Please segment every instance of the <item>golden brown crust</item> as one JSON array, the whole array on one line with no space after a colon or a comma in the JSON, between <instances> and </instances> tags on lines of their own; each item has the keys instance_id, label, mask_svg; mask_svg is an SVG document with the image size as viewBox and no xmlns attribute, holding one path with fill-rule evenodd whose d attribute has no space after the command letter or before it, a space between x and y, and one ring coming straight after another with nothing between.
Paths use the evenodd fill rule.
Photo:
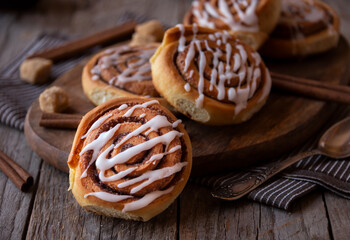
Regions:
<instances>
[{"instance_id":1,"label":"golden brown crust","mask_svg":"<svg viewBox=\"0 0 350 240\"><path fill-rule=\"evenodd\" d=\"M149 97L157 99L161 104L165 106L169 106L165 100L161 98L154 88L151 81L151 77L150 73L144 73L150 75L149 80L139 82L136 80L132 82L128 83L127 89L117 86L115 82L110 84L108 81L101 76L97 79L93 79L94 74L90 71L96 66L98 62L101 57L106 55L106 51L117 51L128 46L129 45L125 44L120 46L104 50L92 57L85 66L82 73L82 84L85 95L88 97L90 101L96 105L99 105L109 100L113 99L117 97L142 97L149 98ZM143 49L152 49L156 50L160 43L153 43L142 46L134 46L129 48L135 52L135 56ZM112 73L108 74L110 79L115 76L112 74L119 74L112 68Z\"/></svg>"},{"instance_id":2,"label":"golden brown crust","mask_svg":"<svg viewBox=\"0 0 350 240\"><path fill-rule=\"evenodd\" d=\"M117 202L111 202L105 201L93 196L83 197L87 194L92 192L105 191L104 188L97 184L93 178L93 165L87 172L87 177L81 179L86 163L86 153L79 155L83 148L88 143L89 139L94 138L92 131L86 138L82 139L82 137L96 120L107 113L113 113L112 118L118 118L114 115L122 114L136 104L142 104L149 101L139 98L118 98L112 100L97 107L84 116L77 130L69 157L68 162L70 170L70 188L78 203L87 210L95 213L108 216L142 221L146 221L158 214L167 208L182 191L189 177L192 163L192 152L190 139L181 123L175 129L184 134L181 138L182 150L181 161L188 163L180 172L176 173L170 181L164 183L161 190L169 187L174 186L174 189L168 193L159 197L145 207L133 211L123 212L124 204L138 199L142 196L136 196ZM177 120L170 111L158 104L155 103L147 107L151 110L145 110L147 114L146 118L150 118L154 115L147 115L157 113L166 116L171 123ZM106 119L107 122L100 126L96 131L97 133L111 121ZM118 110L117 108L124 104L128 104L128 108L124 110ZM162 158L157 166L162 168L164 163ZM126 121L125 125L128 126L130 123ZM109 187L114 188L113 185L106 185ZM160 131L167 130L161 127ZM146 191L153 192L151 188ZM143 111L142 108L137 111ZM157 187L157 184L153 186Z\"/></svg>"},{"instance_id":3,"label":"golden brown crust","mask_svg":"<svg viewBox=\"0 0 350 240\"><path fill-rule=\"evenodd\" d=\"M220 19L214 17L210 17L209 22L213 23L215 29L223 30L227 30L231 34L247 44L255 50L259 49L262 44L267 40L268 36L274 29L278 21L281 9L281 0L262 0L258 2L255 12L258 20L258 30L233 29L226 23ZM200 12L204 8L203 4L206 2L210 4L220 15L224 15L218 8L218 0L200 0L198 6L192 6L190 10L185 14L183 22L186 25L191 25L195 23L203 27L208 27L208 26L201 24L196 17L193 12L194 9L199 9ZM233 15L235 19L240 19L239 18L232 8L230 8Z\"/></svg>"},{"instance_id":4,"label":"golden brown crust","mask_svg":"<svg viewBox=\"0 0 350 240\"><path fill-rule=\"evenodd\" d=\"M225 89L226 95L225 99L219 100L216 98L217 92L209 90L210 83L207 78L204 84L205 98L204 96L203 107L196 106L196 101L199 96L197 87L198 73L195 72L192 79L184 79L183 75L186 76L182 71L181 61L178 63L173 61L179 56L178 50L179 40L181 33L178 27L174 27L166 32L163 42L151 59L152 67L153 83L157 90L165 97L167 101L179 111L196 121L211 125L222 125L239 123L248 120L255 112L259 111L266 101L271 87L271 81L269 73L262 60L258 65L261 72L261 78L257 79L257 91L249 100L246 106L241 110L236 109L236 104L227 100L227 96L228 88L232 87L236 89L237 79L233 79L231 83L225 82L230 86ZM228 41L233 48L237 45L242 46L247 51L250 64L257 63L253 55L260 58L256 52L240 41L231 37ZM220 32L212 29L199 27L196 35L196 39L203 40L215 45L215 41L211 43L208 39L208 35ZM193 39L193 30L192 26L184 26L186 41ZM183 86L187 83L191 84L191 88L188 92ZM191 65L189 69L197 69L199 68ZM234 65L234 59L230 59L231 65ZM246 84L245 79L242 84ZM235 49L231 51L239 51ZM194 79L194 83L190 82Z\"/></svg>"},{"instance_id":5,"label":"golden brown crust","mask_svg":"<svg viewBox=\"0 0 350 240\"><path fill-rule=\"evenodd\" d=\"M301 57L321 53L337 46L339 38L340 24L338 15L329 5L317 0L312 1L304 0L299 0L295 1L290 1L290 3L295 4L299 2L304 2L309 5L308 7L316 6L318 8L326 11L325 16L320 22L310 22L306 19L299 23L300 19L292 18L285 17L284 21L280 20L275 30L260 50L262 55L273 58L290 58ZM319 25L325 23L325 21L331 21L325 26ZM282 33L281 31L289 30L289 33ZM288 0L283 4L289 4ZM300 8L294 8L300 11ZM299 18L301 14L298 14ZM329 13L329 20L328 18Z\"/></svg>"}]
</instances>

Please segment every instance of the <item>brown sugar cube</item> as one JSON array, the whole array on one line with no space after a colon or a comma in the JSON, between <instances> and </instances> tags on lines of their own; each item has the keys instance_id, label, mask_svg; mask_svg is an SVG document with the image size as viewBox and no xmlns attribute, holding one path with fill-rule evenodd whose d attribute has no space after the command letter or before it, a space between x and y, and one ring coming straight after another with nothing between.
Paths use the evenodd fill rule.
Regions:
<instances>
[{"instance_id":1,"label":"brown sugar cube","mask_svg":"<svg viewBox=\"0 0 350 240\"><path fill-rule=\"evenodd\" d=\"M69 99L67 94L65 90L59 87L54 86L47 89L40 95L39 100L40 107L43 112L52 113L56 113L64 111L68 106L69 104Z\"/></svg>"},{"instance_id":2,"label":"brown sugar cube","mask_svg":"<svg viewBox=\"0 0 350 240\"><path fill-rule=\"evenodd\" d=\"M152 35L142 35L136 32L136 33L133 34L132 39L130 43L130 47L131 46L145 45L145 44L157 42L156 39L156 37Z\"/></svg>"},{"instance_id":3,"label":"brown sugar cube","mask_svg":"<svg viewBox=\"0 0 350 240\"><path fill-rule=\"evenodd\" d=\"M40 84L45 83L48 79L49 78L52 65L53 64L51 60L46 59L42 58L31 58L33 59L28 59L23 62L20 67L20 78L23 80L32 84Z\"/></svg>"},{"instance_id":4,"label":"brown sugar cube","mask_svg":"<svg viewBox=\"0 0 350 240\"><path fill-rule=\"evenodd\" d=\"M164 34L164 29L160 22L156 20L152 20L136 26L136 28L135 32L143 36L145 36L150 35L155 37L155 41L157 42L161 42L163 38Z\"/></svg>"},{"instance_id":5,"label":"brown sugar cube","mask_svg":"<svg viewBox=\"0 0 350 240\"><path fill-rule=\"evenodd\" d=\"M132 39L130 45L132 46L143 45L149 43L157 42L161 42L163 38L164 33L164 29L159 21L155 20L152 20L145 23L136 26L135 32L132 37Z\"/></svg>"}]
</instances>

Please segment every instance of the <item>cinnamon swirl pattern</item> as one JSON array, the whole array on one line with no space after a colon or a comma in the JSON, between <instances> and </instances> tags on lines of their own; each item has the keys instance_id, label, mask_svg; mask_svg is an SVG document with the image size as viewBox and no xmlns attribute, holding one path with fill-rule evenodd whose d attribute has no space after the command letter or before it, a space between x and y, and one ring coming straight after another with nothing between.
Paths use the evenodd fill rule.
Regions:
<instances>
[{"instance_id":1,"label":"cinnamon swirl pattern","mask_svg":"<svg viewBox=\"0 0 350 240\"><path fill-rule=\"evenodd\" d=\"M150 58L154 53L159 45L160 44L154 43L141 46L134 46L124 45L108 49L101 52L92 58L86 65L83 71L82 81L84 92L95 105L98 105L116 97L138 97L140 96L158 98L160 97L152 84L151 68L149 62Z\"/></svg>"},{"instance_id":2,"label":"cinnamon swirl pattern","mask_svg":"<svg viewBox=\"0 0 350 240\"><path fill-rule=\"evenodd\" d=\"M283 0L281 16L275 30L273 32L268 40L261 50L262 54L270 57L283 58L299 57L324 52L336 46L339 38L339 19L337 14L331 7L320 1L316 0Z\"/></svg>"},{"instance_id":3,"label":"cinnamon swirl pattern","mask_svg":"<svg viewBox=\"0 0 350 240\"><path fill-rule=\"evenodd\" d=\"M109 216L137 220L146 221L166 209L182 191L190 175L192 159L192 153L190 140L180 121L176 119L172 113L160 105L157 100L148 101L140 98L117 98L94 109L84 117L78 128L68 162L70 169L70 188L79 204L89 211Z\"/></svg>"},{"instance_id":4,"label":"cinnamon swirl pattern","mask_svg":"<svg viewBox=\"0 0 350 240\"><path fill-rule=\"evenodd\" d=\"M255 49L259 48L263 42L267 39L268 35L276 25L280 12L280 0L197 0L192 2L192 8L187 13L184 18L184 25L198 24L199 26L222 30L226 30L230 33L235 35Z\"/></svg>"},{"instance_id":5,"label":"cinnamon swirl pattern","mask_svg":"<svg viewBox=\"0 0 350 240\"><path fill-rule=\"evenodd\" d=\"M153 80L154 86L166 99L172 105L179 111L196 121L208 124L219 125L237 123L247 120L263 106L269 94L271 86L271 79L268 71L258 53L242 42L224 31L216 31L212 29L193 26L178 25L166 32L162 45L151 59Z\"/></svg>"}]
</instances>

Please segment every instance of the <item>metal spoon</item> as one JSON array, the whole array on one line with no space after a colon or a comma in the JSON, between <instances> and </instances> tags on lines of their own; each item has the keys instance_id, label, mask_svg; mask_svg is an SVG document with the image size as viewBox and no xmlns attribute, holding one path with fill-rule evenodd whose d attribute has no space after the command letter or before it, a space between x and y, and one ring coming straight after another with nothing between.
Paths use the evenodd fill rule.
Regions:
<instances>
[{"instance_id":1,"label":"metal spoon","mask_svg":"<svg viewBox=\"0 0 350 240\"><path fill-rule=\"evenodd\" d=\"M317 149L310 150L310 151L303 152L289 158L264 165L262 171L248 175L246 178L237 180L229 181L222 185L220 185L213 190L212 195L214 197L227 200L235 200L242 197L278 173L295 163L306 157L318 154L320 154L337 159L344 158L350 156L350 117L348 117L330 127L320 138Z\"/></svg>"}]
</instances>

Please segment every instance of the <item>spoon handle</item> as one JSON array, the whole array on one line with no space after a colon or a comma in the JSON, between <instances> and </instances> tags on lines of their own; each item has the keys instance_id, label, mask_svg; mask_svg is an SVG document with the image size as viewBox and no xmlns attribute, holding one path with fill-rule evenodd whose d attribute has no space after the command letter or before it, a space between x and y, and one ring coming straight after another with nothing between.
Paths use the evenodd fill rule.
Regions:
<instances>
[{"instance_id":1,"label":"spoon handle","mask_svg":"<svg viewBox=\"0 0 350 240\"><path fill-rule=\"evenodd\" d=\"M228 200L235 200L240 198L253 190L259 186L278 173L295 163L304 158L317 154L321 154L319 150L315 149L309 151L303 152L289 158L275 162L270 163L262 166L262 170L258 172L251 174L242 179L234 180L230 181L226 181L221 185L214 189L212 193L211 193L213 197Z\"/></svg>"}]
</instances>

